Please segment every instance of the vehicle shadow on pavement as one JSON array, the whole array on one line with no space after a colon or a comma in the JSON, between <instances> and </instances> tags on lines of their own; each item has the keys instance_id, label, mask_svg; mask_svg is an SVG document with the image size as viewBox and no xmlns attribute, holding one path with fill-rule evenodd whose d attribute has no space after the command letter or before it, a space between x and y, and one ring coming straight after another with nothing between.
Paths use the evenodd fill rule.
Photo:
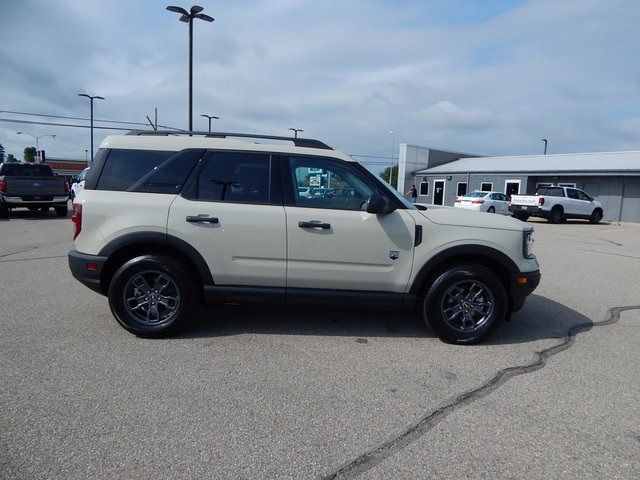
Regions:
<instances>
[{"instance_id":1,"label":"vehicle shadow on pavement","mask_svg":"<svg viewBox=\"0 0 640 480\"><path fill-rule=\"evenodd\" d=\"M320 307L303 308L297 307L286 307L211 306L201 308L191 323L177 338L195 338L244 334L313 335L325 336L429 338L436 338L424 325L417 312L378 311L358 309L344 309ZM511 321L503 323L497 333L484 343L488 345L517 344L564 337L572 326L579 324L592 323L590 319L568 307L542 296L531 295L522 309L514 315Z\"/></svg>"},{"instance_id":2,"label":"vehicle shadow on pavement","mask_svg":"<svg viewBox=\"0 0 640 480\"><path fill-rule=\"evenodd\" d=\"M71 213L70 211L66 217L58 217L55 211L52 209L46 212L38 211L33 211L25 209L18 210L12 210L9 214L9 219L2 219L9 222L11 219L34 220L69 220Z\"/></svg>"},{"instance_id":3,"label":"vehicle shadow on pavement","mask_svg":"<svg viewBox=\"0 0 640 480\"><path fill-rule=\"evenodd\" d=\"M592 320L580 313L562 304L548 298L535 294L528 297L523 308L514 314L510 322L505 322L495 334L484 343L488 345L493 345L526 343L538 340L560 338L564 338L572 327L579 324L586 324L585 330L589 330L593 324Z\"/></svg>"}]
</instances>

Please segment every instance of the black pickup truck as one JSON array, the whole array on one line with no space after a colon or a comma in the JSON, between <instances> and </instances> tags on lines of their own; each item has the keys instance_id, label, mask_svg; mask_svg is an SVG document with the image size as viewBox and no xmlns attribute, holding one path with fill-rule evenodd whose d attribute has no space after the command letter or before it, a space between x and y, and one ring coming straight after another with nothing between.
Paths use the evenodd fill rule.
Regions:
<instances>
[{"instance_id":1,"label":"black pickup truck","mask_svg":"<svg viewBox=\"0 0 640 480\"><path fill-rule=\"evenodd\" d=\"M12 163L0 163L0 218L7 218L10 210L16 208L27 208L31 210L41 210L45 211L53 206L59 218L67 216L69 191L69 186L64 177L56 176L50 166L46 164Z\"/></svg>"}]
</instances>

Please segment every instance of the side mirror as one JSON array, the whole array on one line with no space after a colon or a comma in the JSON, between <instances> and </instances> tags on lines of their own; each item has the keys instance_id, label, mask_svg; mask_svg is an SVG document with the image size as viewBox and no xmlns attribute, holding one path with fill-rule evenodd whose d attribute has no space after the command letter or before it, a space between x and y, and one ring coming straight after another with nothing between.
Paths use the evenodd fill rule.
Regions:
<instances>
[{"instance_id":1,"label":"side mirror","mask_svg":"<svg viewBox=\"0 0 640 480\"><path fill-rule=\"evenodd\" d=\"M394 209L391 204L387 198L381 195L373 194L369 197L367 209L367 212L373 214L385 215L393 211Z\"/></svg>"}]
</instances>

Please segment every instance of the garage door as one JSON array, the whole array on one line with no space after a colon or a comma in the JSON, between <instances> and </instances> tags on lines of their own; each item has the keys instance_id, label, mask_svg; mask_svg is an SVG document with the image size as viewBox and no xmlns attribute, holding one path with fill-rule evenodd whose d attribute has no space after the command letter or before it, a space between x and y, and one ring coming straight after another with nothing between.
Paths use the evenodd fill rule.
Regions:
<instances>
[{"instance_id":1,"label":"garage door","mask_svg":"<svg viewBox=\"0 0 640 480\"><path fill-rule=\"evenodd\" d=\"M631 184L629 183L624 185L621 214L621 221L634 222L640 222L640 184Z\"/></svg>"}]
</instances>

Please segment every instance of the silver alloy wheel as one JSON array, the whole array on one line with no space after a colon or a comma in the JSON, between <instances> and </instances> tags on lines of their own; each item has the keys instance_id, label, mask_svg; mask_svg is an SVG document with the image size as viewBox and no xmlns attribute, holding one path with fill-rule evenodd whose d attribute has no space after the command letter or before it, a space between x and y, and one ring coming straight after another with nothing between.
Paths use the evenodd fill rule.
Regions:
<instances>
[{"instance_id":1,"label":"silver alloy wheel","mask_svg":"<svg viewBox=\"0 0 640 480\"><path fill-rule=\"evenodd\" d=\"M124 304L130 314L140 323L151 326L168 322L178 313L181 299L179 291L174 281L163 272L148 270L134 275L127 283L123 291L123 298Z\"/></svg>"},{"instance_id":2,"label":"silver alloy wheel","mask_svg":"<svg viewBox=\"0 0 640 480\"><path fill-rule=\"evenodd\" d=\"M444 294L441 306L442 316L449 326L457 331L466 333L475 331L481 328L486 324L493 313L495 306L493 294L483 283L473 280L466 280L455 283Z\"/></svg>"}]
</instances>

